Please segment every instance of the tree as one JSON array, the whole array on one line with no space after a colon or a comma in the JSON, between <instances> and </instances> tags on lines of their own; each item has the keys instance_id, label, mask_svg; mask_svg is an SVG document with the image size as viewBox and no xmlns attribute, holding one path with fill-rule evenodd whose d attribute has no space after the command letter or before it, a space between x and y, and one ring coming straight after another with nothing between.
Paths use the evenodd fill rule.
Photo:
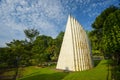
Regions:
<instances>
[{"instance_id":1,"label":"tree","mask_svg":"<svg viewBox=\"0 0 120 80\"><path fill-rule=\"evenodd\" d=\"M46 52L46 50L51 44L52 38L48 36L42 35L40 36L38 36L34 42L34 47L33 45L32 51L34 54L34 59L36 63L36 64L40 64L41 65L45 62L49 61L50 59L49 53Z\"/></svg>"},{"instance_id":2,"label":"tree","mask_svg":"<svg viewBox=\"0 0 120 80\"><path fill-rule=\"evenodd\" d=\"M56 45L55 52L56 50L55 55L55 61L57 61L60 51L63 39L64 35L64 32L60 32L54 41L55 47Z\"/></svg>"},{"instance_id":3,"label":"tree","mask_svg":"<svg viewBox=\"0 0 120 80\"><path fill-rule=\"evenodd\" d=\"M8 52L9 50L9 57L7 58L8 62L8 64L13 66L15 69L15 73L14 80L18 79L17 78L18 72L18 68L19 70L20 65L24 65L27 55L25 50L24 47L25 49L24 45L24 41L15 40L11 41L13 42L7 43L7 45L9 49Z\"/></svg>"},{"instance_id":4,"label":"tree","mask_svg":"<svg viewBox=\"0 0 120 80\"><path fill-rule=\"evenodd\" d=\"M106 9L97 17L96 18L92 25L92 26L94 29L98 29L98 30L103 28L103 26L104 22L109 15L119 9L118 8L118 7L112 5Z\"/></svg>"},{"instance_id":5,"label":"tree","mask_svg":"<svg viewBox=\"0 0 120 80\"><path fill-rule=\"evenodd\" d=\"M91 37L90 40L91 40L93 52L95 51L96 54L96 51L99 53L106 55L103 53L105 53L104 48L102 45L103 29L102 31L104 23L107 18L110 14L116 12L114 11L118 10L118 7L114 6L110 6L110 7L106 9L97 17L92 25L93 29L94 28L90 33L89 37Z\"/></svg>"},{"instance_id":6,"label":"tree","mask_svg":"<svg viewBox=\"0 0 120 80\"><path fill-rule=\"evenodd\" d=\"M0 48L0 69L6 68L10 66L8 64L9 62L7 59L9 58L8 49L7 47L3 47L5 48Z\"/></svg>"},{"instance_id":7,"label":"tree","mask_svg":"<svg viewBox=\"0 0 120 80\"><path fill-rule=\"evenodd\" d=\"M119 24L120 20L120 8L115 6L111 6L105 10L97 17L95 21L92 25L92 26L94 29L95 30L91 31L90 35L92 43L96 45L97 45L98 48L95 49L99 49L100 53L104 53L104 56L107 57L113 61L112 65L111 65L113 68L112 72L114 73L112 75L113 79L118 80L120 79L118 79L119 77L118 78L117 73L118 71L119 73L120 69L116 67L120 67L120 48L119 50L120 46L120 22Z\"/></svg>"},{"instance_id":8,"label":"tree","mask_svg":"<svg viewBox=\"0 0 120 80\"><path fill-rule=\"evenodd\" d=\"M93 55L97 56L95 55L99 56L102 56L103 54L102 55L99 49L100 44L99 46L98 44L98 40L97 35L98 37L97 32L97 30L92 30L94 31L90 31L88 34L89 40L90 38L90 43L92 47L92 55L95 56Z\"/></svg>"},{"instance_id":9,"label":"tree","mask_svg":"<svg viewBox=\"0 0 120 80\"><path fill-rule=\"evenodd\" d=\"M28 54L27 60L28 64L26 65L32 65L32 61L34 53L33 54L32 49L34 45L34 43L33 45L34 41L39 34L39 31L38 30L33 28L34 29L25 29L24 32L26 36L29 40L29 43L26 39L25 41L26 43L25 48Z\"/></svg>"},{"instance_id":10,"label":"tree","mask_svg":"<svg viewBox=\"0 0 120 80\"><path fill-rule=\"evenodd\" d=\"M51 37L43 35L37 37L33 44L34 44L33 48L32 49L33 54L34 52L34 59L36 63L36 64L40 64L41 65L45 63L46 62L57 61L60 50L61 45L62 43L64 32L62 32L55 38L57 39L52 39Z\"/></svg>"},{"instance_id":11,"label":"tree","mask_svg":"<svg viewBox=\"0 0 120 80\"><path fill-rule=\"evenodd\" d=\"M120 20L120 10L119 10L115 11L115 12L110 14L105 21L103 27L103 42L104 50L108 57L112 59L113 62L112 65L114 71L112 77L114 78L112 79L119 80L120 79L117 73L118 72L120 71L120 68L117 67L120 67L120 48L119 50L120 46L120 22L119 24Z\"/></svg>"},{"instance_id":12,"label":"tree","mask_svg":"<svg viewBox=\"0 0 120 80\"><path fill-rule=\"evenodd\" d=\"M103 30L103 43L105 52L109 54L109 55L113 60L117 60L114 62L117 62L117 64L120 64L120 48L119 50L120 46L120 22L119 24L120 20L120 10L118 10L108 16L104 23Z\"/></svg>"},{"instance_id":13,"label":"tree","mask_svg":"<svg viewBox=\"0 0 120 80\"><path fill-rule=\"evenodd\" d=\"M24 32L26 36L30 41L32 43L39 34L38 30L33 28L34 29L25 29Z\"/></svg>"}]
</instances>

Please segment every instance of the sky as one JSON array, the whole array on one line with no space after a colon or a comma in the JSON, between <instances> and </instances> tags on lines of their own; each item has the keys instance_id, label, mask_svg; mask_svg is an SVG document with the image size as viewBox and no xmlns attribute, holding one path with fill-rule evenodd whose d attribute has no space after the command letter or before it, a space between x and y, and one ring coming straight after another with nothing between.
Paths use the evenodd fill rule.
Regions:
<instances>
[{"instance_id":1,"label":"sky","mask_svg":"<svg viewBox=\"0 0 120 80\"><path fill-rule=\"evenodd\" d=\"M103 10L107 8L111 5L118 5L120 2L120 0L0 0L0 47L5 47L7 42L8 43L10 42L14 39L20 40L24 40L25 38L24 30L27 29L35 28L36 29L40 32L41 35L45 35L50 36L54 38L60 33L58 32L64 31L65 29L68 16L70 14L78 20L85 30L92 30L91 24L93 23L95 19Z\"/></svg>"}]
</instances>

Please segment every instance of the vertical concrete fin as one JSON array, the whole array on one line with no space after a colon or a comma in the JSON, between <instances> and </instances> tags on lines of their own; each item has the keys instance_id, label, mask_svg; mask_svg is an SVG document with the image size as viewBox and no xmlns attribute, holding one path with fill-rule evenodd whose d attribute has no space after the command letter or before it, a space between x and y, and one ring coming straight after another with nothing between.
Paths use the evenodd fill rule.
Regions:
<instances>
[{"instance_id":1,"label":"vertical concrete fin","mask_svg":"<svg viewBox=\"0 0 120 80\"><path fill-rule=\"evenodd\" d=\"M92 61L90 55L91 57L90 53L90 49L88 39L85 31L76 19L70 15L68 17L67 25L66 23L66 28L62 44L58 60L56 68L59 69L73 71L79 71L86 70L92 68Z\"/></svg>"}]
</instances>

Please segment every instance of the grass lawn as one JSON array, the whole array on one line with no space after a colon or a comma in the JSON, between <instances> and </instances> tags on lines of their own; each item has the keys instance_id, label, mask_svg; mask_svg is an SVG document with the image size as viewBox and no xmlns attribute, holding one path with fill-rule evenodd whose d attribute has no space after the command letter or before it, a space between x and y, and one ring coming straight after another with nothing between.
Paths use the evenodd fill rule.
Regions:
<instances>
[{"instance_id":1,"label":"grass lawn","mask_svg":"<svg viewBox=\"0 0 120 80\"><path fill-rule=\"evenodd\" d=\"M66 72L55 70L55 67L40 68L38 67L33 66L27 67L21 72L19 72L23 74L23 77L18 79L19 80L105 80L107 79L108 69L107 64L107 60L102 60L97 66L90 70L78 72ZM110 76L109 77L110 79Z\"/></svg>"},{"instance_id":2,"label":"grass lawn","mask_svg":"<svg viewBox=\"0 0 120 80\"><path fill-rule=\"evenodd\" d=\"M60 80L64 78L68 73L66 73L59 71L56 70L52 67L42 68L31 66L32 67L27 67L22 74L24 75L23 78L19 79L20 80Z\"/></svg>"}]
</instances>

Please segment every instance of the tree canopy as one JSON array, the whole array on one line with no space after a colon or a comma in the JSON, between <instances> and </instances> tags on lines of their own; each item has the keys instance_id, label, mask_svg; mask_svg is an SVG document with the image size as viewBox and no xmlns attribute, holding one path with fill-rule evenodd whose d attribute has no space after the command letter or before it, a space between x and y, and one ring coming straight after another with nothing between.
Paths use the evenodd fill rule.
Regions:
<instances>
[{"instance_id":1,"label":"tree canopy","mask_svg":"<svg viewBox=\"0 0 120 80\"><path fill-rule=\"evenodd\" d=\"M39 31L38 30L33 28L34 29L25 29L24 31L25 35L29 40L30 38L30 42L34 42L32 41L36 39L35 38L39 35Z\"/></svg>"},{"instance_id":2,"label":"tree canopy","mask_svg":"<svg viewBox=\"0 0 120 80\"><path fill-rule=\"evenodd\" d=\"M119 9L118 7L111 5L113 6L111 6L106 9L97 17L96 18L92 25L93 29L91 32L90 30L89 37L91 41L92 49L93 54L100 53L99 55L104 54L105 56L105 53L102 41L103 41L103 34L104 36L103 32L104 24L106 23L107 25L106 20L107 18L108 20L109 15L113 13Z\"/></svg>"},{"instance_id":3,"label":"tree canopy","mask_svg":"<svg viewBox=\"0 0 120 80\"><path fill-rule=\"evenodd\" d=\"M92 25L93 29L89 34L89 37L91 41L92 45L92 52L94 53L98 52L96 53L104 54L104 57L112 60L111 67L112 65L112 77L114 80L118 80L119 76L117 76L118 72L119 74L120 68L117 67L120 67L120 48L119 50L120 46L120 8L115 6L110 6L110 7L106 9L97 17Z\"/></svg>"}]
</instances>

